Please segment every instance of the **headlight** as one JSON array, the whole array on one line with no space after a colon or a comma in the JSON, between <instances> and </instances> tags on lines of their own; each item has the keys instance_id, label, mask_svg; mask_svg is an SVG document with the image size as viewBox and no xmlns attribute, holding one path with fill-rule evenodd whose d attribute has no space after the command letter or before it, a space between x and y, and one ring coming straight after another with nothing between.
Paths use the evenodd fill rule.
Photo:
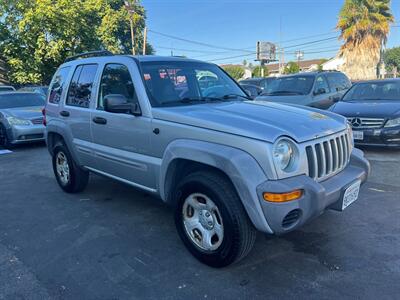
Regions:
<instances>
[{"instance_id":1,"label":"headlight","mask_svg":"<svg viewBox=\"0 0 400 300\"><path fill-rule=\"evenodd\" d=\"M282 171L288 171L290 168L295 162L296 157L297 149L295 145L291 140L284 138L282 138L275 143L273 147L273 156L274 162L277 168Z\"/></svg>"},{"instance_id":2,"label":"headlight","mask_svg":"<svg viewBox=\"0 0 400 300\"><path fill-rule=\"evenodd\" d=\"M7 117L8 123L11 125L31 125L31 122L28 120L21 119L13 117Z\"/></svg>"},{"instance_id":3,"label":"headlight","mask_svg":"<svg viewBox=\"0 0 400 300\"><path fill-rule=\"evenodd\" d=\"M387 121L384 127L391 127L400 126L400 117L393 119Z\"/></svg>"}]
</instances>

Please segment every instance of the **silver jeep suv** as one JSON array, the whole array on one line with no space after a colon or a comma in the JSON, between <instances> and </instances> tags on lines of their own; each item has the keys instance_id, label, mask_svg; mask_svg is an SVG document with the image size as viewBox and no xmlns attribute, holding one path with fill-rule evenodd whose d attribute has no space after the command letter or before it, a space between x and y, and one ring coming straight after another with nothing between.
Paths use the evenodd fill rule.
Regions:
<instances>
[{"instance_id":1,"label":"silver jeep suv","mask_svg":"<svg viewBox=\"0 0 400 300\"><path fill-rule=\"evenodd\" d=\"M80 192L86 187L90 172L101 174L151 193L173 207L177 230L186 247L199 260L213 267L222 267L237 261L247 255L253 246L257 230L269 234L282 234L296 229L328 208L341 211L358 198L360 185L367 180L370 166L360 150L354 149L351 129L344 118L331 112L310 108L265 102L250 101L238 84L216 65L194 60L172 57L111 55L107 53L92 53L74 57L59 67L51 83L45 110L46 134L48 148L51 153L55 177L63 190L70 193ZM200 79L205 76L212 78L205 83Z\"/></svg>"}]
</instances>

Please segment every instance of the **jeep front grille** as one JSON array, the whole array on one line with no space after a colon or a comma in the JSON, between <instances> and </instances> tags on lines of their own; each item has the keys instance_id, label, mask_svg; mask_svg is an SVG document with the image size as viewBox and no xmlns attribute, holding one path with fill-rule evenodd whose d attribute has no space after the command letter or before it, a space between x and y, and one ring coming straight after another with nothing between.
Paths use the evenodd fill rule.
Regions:
<instances>
[{"instance_id":1,"label":"jeep front grille","mask_svg":"<svg viewBox=\"0 0 400 300\"><path fill-rule=\"evenodd\" d=\"M381 128L386 120L383 118L373 118L353 117L349 117L347 119L352 128L357 129L358 129Z\"/></svg>"},{"instance_id":2,"label":"jeep front grille","mask_svg":"<svg viewBox=\"0 0 400 300\"><path fill-rule=\"evenodd\" d=\"M308 163L309 175L312 178L318 181L323 180L339 172L345 168L349 161L352 148L352 142L347 131L331 136L330 136L315 143L306 146L306 151Z\"/></svg>"}]
</instances>

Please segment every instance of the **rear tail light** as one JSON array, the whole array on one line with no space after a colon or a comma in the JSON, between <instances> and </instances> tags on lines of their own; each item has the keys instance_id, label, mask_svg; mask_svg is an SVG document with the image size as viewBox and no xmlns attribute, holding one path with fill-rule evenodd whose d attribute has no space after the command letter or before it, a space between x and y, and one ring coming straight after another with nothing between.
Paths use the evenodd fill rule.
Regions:
<instances>
[{"instance_id":1,"label":"rear tail light","mask_svg":"<svg viewBox=\"0 0 400 300\"><path fill-rule=\"evenodd\" d=\"M45 106L42 110L43 118L43 125L46 126L47 125L46 118L46 113Z\"/></svg>"}]
</instances>

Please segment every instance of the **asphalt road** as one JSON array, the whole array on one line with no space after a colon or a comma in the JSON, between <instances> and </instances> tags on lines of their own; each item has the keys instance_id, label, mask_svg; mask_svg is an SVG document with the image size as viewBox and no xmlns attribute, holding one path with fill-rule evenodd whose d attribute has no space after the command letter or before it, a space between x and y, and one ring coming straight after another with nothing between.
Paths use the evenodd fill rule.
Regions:
<instances>
[{"instance_id":1,"label":"asphalt road","mask_svg":"<svg viewBox=\"0 0 400 300\"><path fill-rule=\"evenodd\" d=\"M290 299L341 299L346 298L373 299L400 299L400 151L366 150L372 165L372 174L368 183L363 186L359 199L342 213L329 211L301 229L281 237L258 235L256 245L248 257L236 265L218 270L202 265L187 252L176 233L170 209L155 199L132 188L105 178L92 176L87 190L83 194L71 195L63 193L57 185L51 170L50 158L44 146L25 146L7 154L0 155L0 299L265 299L269 298Z\"/></svg>"}]
</instances>

